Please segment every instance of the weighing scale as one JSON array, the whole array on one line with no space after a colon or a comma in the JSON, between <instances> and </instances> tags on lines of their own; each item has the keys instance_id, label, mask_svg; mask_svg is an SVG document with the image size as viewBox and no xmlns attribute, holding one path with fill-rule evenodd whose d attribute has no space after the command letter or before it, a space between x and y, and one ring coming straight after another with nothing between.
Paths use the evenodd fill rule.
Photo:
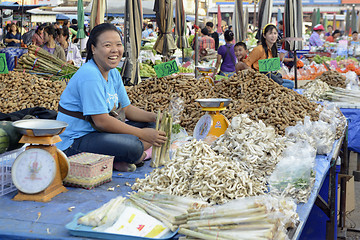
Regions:
<instances>
[{"instance_id":1,"label":"weighing scale","mask_svg":"<svg viewBox=\"0 0 360 240\"><path fill-rule=\"evenodd\" d=\"M196 66L196 69L204 76L205 80L206 80L213 85L214 85L214 83L213 78L209 75L214 72L215 67L200 66Z\"/></svg>"},{"instance_id":2,"label":"weighing scale","mask_svg":"<svg viewBox=\"0 0 360 240\"><path fill-rule=\"evenodd\" d=\"M200 118L195 127L194 132L194 138L205 141L209 143L213 142L215 139L225 133L226 130L230 124L229 120L223 115L219 113L221 110L225 110L230 103L232 99L214 98L207 99L196 99L195 101L201 105L203 111L206 111L205 115Z\"/></svg>"},{"instance_id":3,"label":"weighing scale","mask_svg":"<svg viewBox=\"0 0 360 240\"><path fill-rule=\"evenodd\" d=\"M62 141L59 136L65 129L68 125L67 123L55 120L35 119L15 121L13 125L23 135L19 142L30 144L23 153L22 153L15 159L11 172L13 184L18 188L18 194L12 199L16 201L30 201L47 202L60 193L68 191L63 185L63 180L67 176L70 167L68 159L62 151L56 148L55 143Z\"/></svg>"}]
</instances>

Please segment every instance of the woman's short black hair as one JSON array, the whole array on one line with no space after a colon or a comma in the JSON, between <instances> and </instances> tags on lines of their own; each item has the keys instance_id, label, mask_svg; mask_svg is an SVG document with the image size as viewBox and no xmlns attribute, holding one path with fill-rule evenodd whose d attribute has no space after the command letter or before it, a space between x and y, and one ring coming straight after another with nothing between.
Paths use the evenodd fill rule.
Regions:
<instances>
[{"instance_id":1,"label":"woman's short black hair","mask_svg":"<svg viewBox=\"0 0 360 240\"><path fill-rule=\"evenodd\" d=\"M44 29L44 27L45 26L41 25L40 26L39 25L35 31L36 33L40 33L38 32Z\"/></svg>"},{"instance_id":2,"label":"woman's short black hair","mask_svg":"<svg viewBox=\"0 0 360 240\"><path fill-rule=\"evenodd\" d=\"M234 37L234 33L230 30L226 30L224 34L224 36L225 40L229 42L233 41Z\"/></svg>"},{"instance_id":3,"label":"woman's short black hair","mask_svg":"<svg viewBox=\"0 0 360 240\"><path fill-rule=\"evenodd\" d=\"M107 23L103 23L96 26L91 30L88 41L87 42L86 49L87 53L86 62L93 58L92 47L92 45L96 47L98 40L99 36L103 33L107 31L114 31L118 33L120 37L120 33L118 30L113 24Z\"/></svg>"},{"instance_id":4,"label":"woman's short black hair","mask_svg":"<svg viewBox=\"0 0 360 240\"><path fill-rule=\"evenodd\" d=\"M61 35L65 37L66 41L68 41L69 37L69 28L66 26L64 26L61 28L56 29L56 32L58 36Z\"/></svg>"},{"instance_id":5,"label":"woman's short black hair","mask_svg":"<svg viewBox=\"0 0 360 240\"><path fill-rule=\"evenodd\" d=\"M334 38L335 34L341 34L340 30L337 29L333 31L335 32L332 33L332 35Z\"/></svg>"},{"instance_id":6,"label":"woman's short black hair","mask_svg":"<svg viewBox=\"0 0 360 240\"><path fill-rule=\"evenodd\" d=\"M54 26L52 25L48 25L50 26L46 26L44 29L44 30L48 35L52 35L54 39L58 36L57 31L56 33Z\"/></svg>"}]
</instances>

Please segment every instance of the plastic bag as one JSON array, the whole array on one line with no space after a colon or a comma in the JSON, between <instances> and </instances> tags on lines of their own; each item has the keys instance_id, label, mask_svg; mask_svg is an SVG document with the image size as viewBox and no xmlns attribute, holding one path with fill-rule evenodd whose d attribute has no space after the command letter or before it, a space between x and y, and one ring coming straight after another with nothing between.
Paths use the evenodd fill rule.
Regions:
<instances>
[{"instance_id":1,"label":"plastic bag","mask_svg":"<svg viewBox=\"0 0 360 240\"><path fill-rule=\"evenodd\" d=\"M290 196L295 199L299 202L306 202L310 194L312 186L314 182L314 175L313 169L315 161L316 153L316 149L310 145L307 141L299 141L295 143L288 142L288 146L285 150L282 158L277 165L274 171L269 179L270 188L270 192L276 194L280 194L283 196Z\"/></svg>"},{"instance_id":2,"label":"plastic bag","mask_svg":"<svg viewBox=\"0 0 360 240\"><path fill-rule=\"evenodd\" d=\"M172 97L171 95L171 100L169 106L168 112L172 115L173 119L173 124L179 124L180 122L180 118L182 113L184 109L184 105L185 105L184 101L182 98L175 95L173 95Z\"/></svg>"},{"instance_id":3,"label":"plastic bag","mask_svg":"<svg viewBox=\"0 0 360 240\"><path fill-rule=\"evenodd\" d=\"M346 78L346 82L345 80L346 85L346 89L353 90L359 90L359 84L358 79L359 81L357 74L355 72L351 71L348 72L344 74Z\"/></svg>"}]
</instances>

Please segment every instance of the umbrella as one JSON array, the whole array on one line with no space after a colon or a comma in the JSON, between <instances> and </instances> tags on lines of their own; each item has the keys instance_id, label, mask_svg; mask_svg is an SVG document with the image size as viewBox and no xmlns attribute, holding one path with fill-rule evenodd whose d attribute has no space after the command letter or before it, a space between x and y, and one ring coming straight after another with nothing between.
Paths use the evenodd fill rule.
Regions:
<instances>
[{"instance_id":1,"label":"umbrella","mask_svg":"<svg viewBox=\"0 0 360 240\"><path fill-rule=\"evenodd\" d=\"M323 25L325 29L327 28L328 24L327 14L325 12L324 14L324 18Z\"/></svg>"},{"instance_id":2,"label":"umbrella","mask_svg":"<svg viewBox=\"0 0 360 240\"><path fill-rule=\"evenodd\" d=\"M186 20L183 2L183 0L176 0L176 10L175 23L177 39L177 47L180 49L182 49L182 61L184 61L184 48L188 48L188 42L186 38Z\"/></svg>"},{"instance_id":3,"label":"umbrella","mask_svg":"<svg viewBox=\"0 0 360 240\"><path fill-rule=\"evenodd\" d=\"M258 17L259 15L258 30L256 37L259 40L262 33L262 28L267 24L271 22L271 20L273 0L261 0L259 6L259 10Z\"/></svg>"},{"instance_id":4,"label":"umbrella","mask_svg":"<svg viewBox=\"0 0 360 240\"><path fill-rule=\"evenodd\" d=\"M349 34L350 26L351 22L350 24L350 11L349 7L347 7L345 21L345 34L347 35Z\"/></svg>"},{"instance_id":5,"label":"umbrella","mask_svg":"<svg viewBox=\"0 0 360 240\"><path fill-rule=\"evenodd\" d=\"M173 0L155 0L154 9L156 13L156 22L159 29L160 33L154 45L154 49L159 53L160 53L164 56L168 57L176 50L176 46L172 34L171 34L173 26L173 3L172 5Z\"/></svg>"},{"instance_id":6,"label":"umbrella","mask_svg":"<svg viewBox=\"0 0 360 240\"><path fill-rule=\"evenodd\" d=\"M302 0L285 0L285 15L284 19L285 33L284 35L287 40L285 43L285 49L287 50L294 51L294 56L296 56L296 51L303 49L302 33L303 19L302 4ZM297 77L296 58L294 58L295 74L295 88L297 88Z\"/></svg>"},{"instance_id":7,"label":"umbrella","mask_svg":"<svg viewBox=\"0 0 360 240\"><path fill-rule=\"evenodd\" d=\"M140 83L141 79L140 74L138 58L140 53L141 42L142 30L142 11L141 0L127 0L125 8L125 16L124 37L124 41L125 57L126 57L121 74L124 80L126 85L131 85Z\"/></svg>"},{"instance_id":8,"label":"umbrella","mask_svg":"<svg viewBox=\"0 0 360 240\"><path fill-rule=\"evenodd\" d=\"M244 27L246 35L245 35L247 38L247 33L249 25L249 11L247 6L245 7L244 22Z\"/></svg>"},{"instance_id":9,"label":"umbrella","mask_svg":"<svg viewBox=\"0 0 360 240\"><path fill-rule=\"evenodd\" d=\"M91 29L98 25L102 23L104 23L105 5L105 0L93 0L91 11L90 22L90 27Z\"/></svg>"},{"instance_id":10,"label":"umbrella","mask_svg":"<svg viewBox=\"0 0 360 240\"><path fill-rule=\"evenodd\" d=\"M278 8L277 17L277 23L279 23L282 19L283 21L283 18L282 13L280 8Z\"/></svg>"},{"instance_id":11,"label":"umbrella","mask_svg":"<svg viewBox=\"0 0 360 240\"><path fill-rule=\"evenodd\" d=\"M312 29L317 25L316 20L316 9L314 8L311 18L312 22Z\"/></svg>"},{"instance_id":12,"label":"umbrella","mask_svg":"<svg viewBox=\"0 0 360 240\"><path fill-rule=\"evenodd\" d=\"M84 11L83 0L78 0L77 5L77 16L78 24L77 37L78 39L82 39L86 37L85 35L84 26Z\"/></svg>"},{"instance_id":13,"label":"umbrella","mask_svg":"<svg viewBox=\"0 0 360 240\"><path fill-rule=\"evenodd\" d=\"M355 9L355 5L352 6L351 16L351 32L350 30L349 34L353 32L352 31L356 31L357 29L357 17Z\"/></svg>"},{"instance_id":14,"label":"umbrella","mask_svg":"<svg viewBox=\"0 0 360 240\"><path fill-rule=\"evenodd\" d=\"M336 27L336 13L334 13L333 20L333 28L335 31Z\"/></svg>"},{"instance_id":15,"label":"umbrella","mask_svg":"<svg viewBox=\"0 0 360 240\"><path fill-rule=\"evenodd\" d=\"M235 42L240 42L245 40L246 38L246 31L244 21L243 5L243 1L241 0L235 0L235 4L233 22L233 30L234 34Z\"/></svg>"},{"instance_id":16,"label":"umbrella","mask_svg":"<svg viewBox=\"0 0 360 240\"><path fill-rule=\"evenodd\" d=\"M217 31L218 33L222 33L221 25L222 21L221 13L220 9L220 5L218 5L218 9L217 16L218 26Z\"/></svg>"},{"instance_id":17,"label":"umbrella","mask_svg":"<svg viewBox=\"0 0 360 240\"><path fill-rule=\"evenodd\" d=\"M320 24L321 17L320 8L318 8L316 14L316 25L319 24Z\"/></svg>"}]
</instances>

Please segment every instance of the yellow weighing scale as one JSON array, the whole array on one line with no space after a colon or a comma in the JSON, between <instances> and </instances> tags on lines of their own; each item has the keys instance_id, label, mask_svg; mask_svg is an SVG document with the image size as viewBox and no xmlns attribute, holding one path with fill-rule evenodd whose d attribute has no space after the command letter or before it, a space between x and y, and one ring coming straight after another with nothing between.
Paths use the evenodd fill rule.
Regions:
<instances>
[{"instance_id":1,"label":"yellow weighing scale","mask_svg":"<svg viewBox=\"0 0 360 240\"><path fill-rule=\"evenodd\" d=\"M215 67L199 66L195 66L198 71L204 76L205 80L212 84L213 85L214 85L214 81L212 77L209 75L212 74L215 68Z\"/></svg>"},{"instance_id":2,"label":"yellow weighing scale","mask_svg":"<svg viewBox=\"0 0 360 240\"><path fill-rule=\"evenodd\" d=\"M202 140L210 143L214 141L218 137L225 133L226 130L230 124L229 120L225 116L219 113L220 111L225 110L230 103L232 99L212 98L207 99L196 99L195 101L201 105L203 111L206 111L205 115L200 118L195 127L193 136L198 140Z\"/></svg>"},{"instance_id":3,"label":"yellow weighing scale","mask_svg":"<svg viewBox=\"0 0 360 240\"><path fill-rule=\"evenodd\" d=\"M19 142L30 144L23 153L20 154L15 160L11 170L12 180L18 190L18 194L12 199L16 201L30 201L47 202L60 193L68 191L63 185L63 180L67 176L70 167L68 159L62 151L56 148L55 143L62 141L59 136L65 129L68 125L67 123L55 120L35 119L15 121L12 125L18 129L23 136Z\"/></svg>"}]
</instances>

